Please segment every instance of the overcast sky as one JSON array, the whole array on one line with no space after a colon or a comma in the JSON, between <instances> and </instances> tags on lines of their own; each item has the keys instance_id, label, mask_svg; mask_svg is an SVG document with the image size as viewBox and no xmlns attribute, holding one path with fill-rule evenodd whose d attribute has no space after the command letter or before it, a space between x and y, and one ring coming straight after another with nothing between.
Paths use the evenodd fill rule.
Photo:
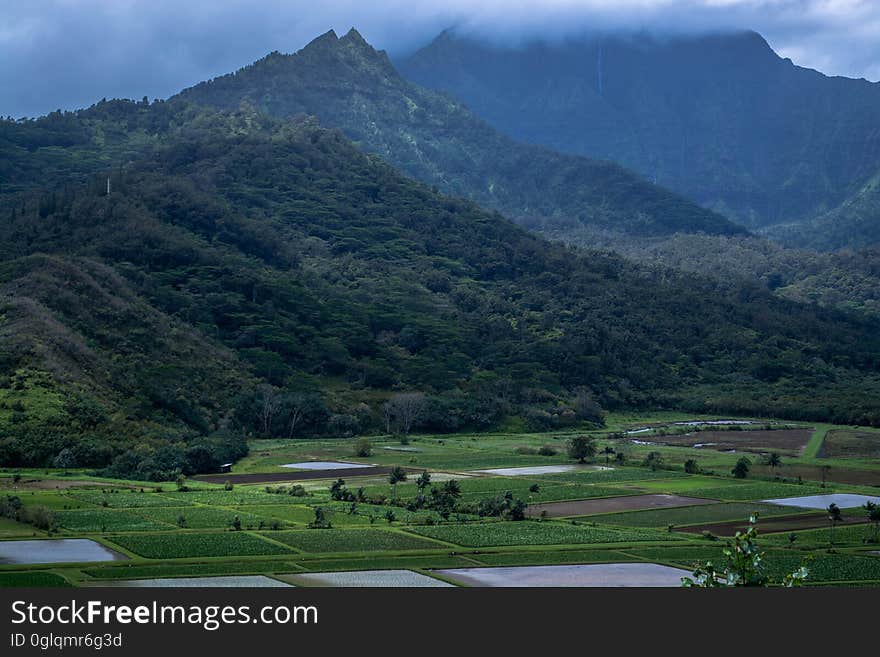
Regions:
<instances>
[{"instance_id":1,"label":"overcast sky","mask_svg":"<svg viewBox=\"0 0 880 657\"><path fill-rule=\"evenodd\" d=\"M880 80L880 0L281 0L0 0L0 115L33 116L57 109L72 109L87 106L103 97L166 97L186 86L236 69L274 50L292 53L331 27L341 34L353 25L374 45L396 55L415 48L450 26L499 39L515 40L544 35L559 36L588 29L620 30L703 31L753 29L763 34L778 53L796 63L831 74Z\"/></svg>"}]
</instances>

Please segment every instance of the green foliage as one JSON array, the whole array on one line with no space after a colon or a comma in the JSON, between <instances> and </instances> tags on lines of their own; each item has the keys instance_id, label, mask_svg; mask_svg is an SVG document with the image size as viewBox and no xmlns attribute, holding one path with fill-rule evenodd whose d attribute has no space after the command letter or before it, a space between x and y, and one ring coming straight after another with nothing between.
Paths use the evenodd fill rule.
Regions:
<instances>
[{"instance_id":1,"label":"green foliage","mask_svg":"<svg viewBox=\"0 0 880 657\"><path fill-rule=\"evenodd\" d=\"M183 518L184 522L183 527L190 529L220 529L232 527L233 518L238 517L240 526L246 529L261 529L261 522L268 525L268 521L264 517L236 509L225 509L213 507L197 506L189 506L187 507L153 507L137 512L141 515L152 520L165 523L169 525L180 525L179 519Z\"/></svg>"},{"instance_id":2,"label":"green foliage","mask_svg":"<svg viewBox=\"0 0 880 657\"><path fill-rule=\"evenodd\" d=\"M635 230L633 216L650 234L694 226L715 217L611 167L516 149L445 98L411 89L387 70L387 61L353 37L320 43L291 59L274 55L234 77L200 87L167 104L103 103L78 113L3 124L0 151L26 168L0 167L4 229L0 234L0 463L45 466L65 451L80 467L101 468L104 475L157 481L211 471L246 454L246 437L350 436L385 430L382 410L394 390L422 391L418 428L428 431L485 430L510 418L532 428L587 430L603 419L603 409L658 405L880 424L877 329L852 318L776 299L768 291L635 266L607 253L574 251L542 240L467 201L445 197L401 175L311 119L271 119L241 101L243 79L259 85L284 79L283 93L252 99L267 112L282 115L313 109L356 123L349 96L309 77L352 64L368 90L384 79L397 87L391 107L367 108L383 121L413 121L413 133L379 130L402 158L408 143L422 143L437 156L412 162L453 162L486 189L485 168L507 172L508 205L554 214L566 198L602 225ZM420 141L435 114L451 119L458 146L479 155L480 167L471 169L436 138ZM549 181L554 193L541 210L545 190L530 189L524 179ZM188 104L190 99L233 107L228 113ZM46 191L24 193L27 179L44 181ZM530 173L549 157L557 173ZM113 195L105 196L106 169L112 162ZM415 108L400 104L399 91L412 91ZM462 193L475 188L470 181L452 183Z\"/></svg>"},{"instance_id":3,"label":"green foliage","mask_svg":"<svg viewBox=\"0 0 880 657\"><path fill-rule=\"evenodd\" d=\"M356 552L437 549L444 547L434 542L401 532L378 529L335 529L328 531L279 531L267 536L305 552Z\"/></svg>"},{"instance_id":4,"label":"green foliage","mask_svg":"<svg viewBox=\"0 0 880 657\"><path fill-rule=\"evenodd\" d=\"M749 528L744 532L737 531L732 540L723 551L726 563L723 569L717 570L712 562L707 562L704 566L696 568L693 573L693 578L682 577L682 586L687 587L714 588L719 587L766 586L771 582L764 568L764 553L757 547L757 513L749 517ZM782 584L787 587L800 586L808 577L808 571L804 563L795 571L785 575Z\"/></svg>"},{"instance_id":5,"label":"green foliage","mask_svg":"<svg viewBox=\"0 0 880 657\"><path fill-rule=\"evenodd\" d=\"M784 508L772 505L748 502L734 502L730 503L709 504L686 507L648 510L598 515L588 518L596 523L638 527L651 527L662 528L670 525L677 527L707 523L734 521L758 512L762 515L783 515L789 511Z\"/></svg>"},{"instance_id":6,"label":"green foliage","mask_svg":"<svg viewBox=\"0 0 880 657\"><path fill-rule=\"evenodd\" d=\"M751 461L748 457L740 457L731 471L734 477L738 479L745 479L750 471Z\"/></svg>"},{"instance_id":7,"label":"green foliage","mask_svg":"<svg viewBox=\"0 0 880 657\"><path fill-rule=\"evenodd\" d=\"M104 507L115 508L137 508L170 507L188 505L198 500L191 500L187 497L176 499L171 495L136 491L127 489L112 489L108 488L100 491L92 490L75 491L69 494L73 499Z\"/></svg>"},{"instance_id":8,"label":"green foliage","mask_svg":"<svg viewBox=\"0 0 880 657\"><path fill-rule=\"evenodd\" d=\"M167 559L193 557L214 557L234 555L263 555L284 554L290 552L282 546L265 540L246 532L227 532L197 533L181 532L166 534L127 534L109 537L113 542L143 557L154 559Z\"/></svg>"},{"instance_id":9,"label":"green foliage","mask_svg":"<svg viewBox=\"0 0 880 657\"><path fill-rule=\"evenodd\" d=\"M43 588L50 587L71 587L71 584L61 576L54 573L39 571L32 572L0 572L0 588L7 587L18 587L22 588L37 587Z\"/></svg>"},{"instance_id":10,"label":"green foliage","mask_svg":"<svg viewBox=\"0 0 880 657\"><path fill-rule=\"evenodd\" d=\"M642 466L650 469L650 470L654 471L662 469L665 465L663 455L657 451L651 451L646 456L643 462Z\"/></svg>"},{"instance_id":11,"label":"green foliage","mask_svg":"<svg viewBox=\"0 0 880 657\"><path fill-rule=\"evenodd\" d=\"M53 531L57 529L57 521L55 511L43 505L24 504L20 497L16 495L4 495L0 500L0 518L5 518L29 525L44 531Z\"/></svg>"},{"instance_id":12,"label":"green foliage","mask_svg":"<svg viewBox=\"0 0 880 657\"><path fill-rule=\"evenodd\" d=\"M60 528L75 533L100 532L137 531L152 531L168 529L167 525L162 524L163 521L167 522L167 517L152 513L149 518L124 511L107 509L96 509L55 511L56 522Z\"/></svg>"},{"instance_id":13,"label":"green foliage","mask_svg":"<svg viewBox=\"0 0 880 657\"><path fill-rule=\"evenodd\" d=\"M595 456L597 451L596 440L588 436L577 436L570 439L568 443L568 457L574 459L580 463L584 463L588 460L592 460Z\"/></svg>"},{"instance_id":14,"label":"green foliage","mask_svg":"<svg viewBox=\"0 0 880 657\"><path fill-rule=\"evenodd\" d=\"M697 497L735 501L770 499L801 496L814 494L822 492L822 488L817 485L809 484L790 484L767 482L752 482L736 485L731 485L715 487L709 486L699 487L689 490L687 494Z\"/></svg>"},{"instance_id":15,"label":"green foliage","mask_svg":"<svg viewBox=\"0 0 880 657\"><path fill-rule=\"evenodd\" d=\"M677 537L660 531L614 529L606 527L594 527L581 524L576 525L557 522L526 522L499 522L410 527L408 530L424 536L467 547L487 547L494 546L619 543L681 540Z\"/></svg>"},{"instance_id":16,"label":"green foliage","mask_svg":"<svg viewBox=\"0 0 880 657\"><path fill-rule=\"evenodd\" d=\"M359 438L355 443L354 450L355 456L363 458L368 457L372 455L372 445L368 438Z\"/></svg>"},{"instance_id":17,"label":"green foliage","mask_svg":"<svg viewBox=\"0 0 880 657\"><path fill-rule=\"evenodd\" d=\"M821 77L778 56L761 36L753 32L659 38L605 35L505 48L449 31L399 65L411 80L452 93L490 123L518 139L560 150L613 160L749 226L783 225L782 238L799 244L832 249L878 243L878 138L869 117L880 108L878 89L863 81ZM819 215L819 221L805 223L803 219Z\"/></svg>"},{"instance_id":18,"label":"green foliage","mask_svg":"<svg viewBox=\"0 0 880 657\"><path fill-rule=\"evenodd\" d=\"M179 99L229 110L237 109L243 101L272 116L285 117L307 114L318 117L323 125L340 129L369 151L383 157L406 174L455 196L466 196L488 208L499 210L524 224L547 230L572 230L585 225L632 234L655 235L689 232L736 234L745 231L716 214L652 184L612 163L567 155L513 141L488 126L455 100L404 81L384 54L373 50L355 30L338 39L334 33L325 34L294 55L274 53L236 72L196 86L181 93ZM434 286L444 286L444 279L439 276Z\"/></svg>"},{"instance_id":19,"label":"green foliage","mask_svg":"<svg viewBox=\"0 0 880 657\"><path fill-rule=\"evenodd\" d=\"M308 526L311 529L332 529L332 524L328 517L324 508L320 506L314 507L314 517Z\"/></svg>"}]
</instances>

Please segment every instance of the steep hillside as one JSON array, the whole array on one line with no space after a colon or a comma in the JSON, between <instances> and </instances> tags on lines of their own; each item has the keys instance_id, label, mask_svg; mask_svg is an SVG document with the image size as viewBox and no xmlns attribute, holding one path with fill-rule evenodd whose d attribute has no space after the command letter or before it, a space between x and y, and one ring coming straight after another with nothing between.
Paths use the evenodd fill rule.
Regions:
<instances>
[{"instance_id":1,"label":"steep hillside","mask_svg":"<svg viewBox=\"0 0 880 657\"><path fill-rule=\"evenodd\" d=\"M817 252L807 249L786 248L769 240L752 236L738 237L695 235L677 235L666 239L641 239L617 240L607 243L606 247L644 265L678 269L700 274L733 285L759 284L781 297L800 302L820 305L880 318L880 248L834 253Z\"/></svg>"},{"instance_id":2,"label":"steep hillside","mask_svg":"<svg viewBox=\"0 0 880 657\"><path fill-rule=\"evenodd\" d=\"M142 462L151 451L172 442L186 441L194 445L212 443L217 449L206 450L209 468L241 452L236 440L221 436L206 438L230 420L235 394L252 383L253 377L233 352L188 325L150 305L117 270L97 260L69 255L35 255L6 259L0 266L0 464L48 465L65 448L73 449L73 463L104 467L118 454L136 446ZM30 251L26 243L10 235L1 240L6 248L13 242L22 253ZM56 252L72 250L55 247Z\"/></svg>"},{"instance_id":3,"label":"steep hillside","mask_svg":"<svg viewBox=\"0 0 880 657\"><path fill-rule=\"evenodd\" d=\"M722 284L660 267L638 268L613 255L575 251L542 239L466 201L441 196L359 150L338 132L319 129L311 119L273 120L249 108L230 114L184 107L160 143L110 175L112 192L106 196L106 173L68 185L64 193L47 191L6 215L0 241L4 298L0 428L5 463L45 463L62 444L76 450L81 462L93 465L112 460L110 473L144 476L208 469L237 448L234 438L249 432L266 435L346 434L382 430L382 404L393 391L418 390L427 394L423 429L489 428L511 417L537 430L600 420L602 408L680 405L695 409L734 410L794 417L877 423L879 339L875 324L775 298L759 286ZM22 439L21 426L32 426L35 440ZM72 414L87 418L62 432ZM145 107L131 103L128 110L139 116ZM131 436L145 436L131 450Z\"/></svg>"},{"instance_id":4,"label":"steep hillside","mask_svg":"<svg viewBox=\"0 0 880 657\"><path fill-rule=\"evenodd\" d=\"M822 250L832 250L846 248L862 248L880 245L880 171L835 209L805 221L791 223L772 227L766 231L769 236L787 244L800 247Z\"/></svg>"},{"instance_id":5,"label":"steep hillside","mask_svg":"<svg viewBox=\"0 0 880 657\"><path fill-rule=\"evenodd\" d=\"M659 235L680 232L704 232L712 234L737 234L745 231L719 216L646 181L615 164L579 157L562 155L545 148L520 144L498 133L451 98L411 84L401 78L385 54L370 47L354 29L341 39L330 31L294 55L273 54L239 71L183 91L177 98L233 111L244 101L273 116L284 117L306 114L318 117L324 127L338 128L368 151L375 153L408 175L450 194L471 198L483 206L499 210L517 222L538 229L574 230L586 226L637 235Z\"/></svg>"},{"instance_id":6,"label":"steep hillside","mask_svg":"<svg viewBox=\"0 0 880 657\"><path fill-rule=\"evenodd\" d=\"M534 43L514 48L501 47L448 32L398 65L408 80L453 94L493 126L515 138L566 152L613 160L743 224L755 228L799 221L830 212L861 190L880 165L880 131L875 120L880 107L880 85L860 80L827 77L781 58L755 33L660 38L644 34L628 36L593 36L556 43ZM863 224L842 228L828 246L860 246L876 239L877 214L873 211Z\"/></svg>"}]
</instances>

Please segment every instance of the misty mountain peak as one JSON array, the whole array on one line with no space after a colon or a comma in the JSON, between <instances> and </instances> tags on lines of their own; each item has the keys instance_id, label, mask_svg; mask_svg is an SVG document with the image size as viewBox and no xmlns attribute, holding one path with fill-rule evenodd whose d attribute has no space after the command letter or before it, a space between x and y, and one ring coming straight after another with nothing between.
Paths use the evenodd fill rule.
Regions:
<instances>
[{"instance_id":1,"label":"misty mountain peak","mask_svg":"<svg viewBox=\"0 0 880 657\"><path fill-rule=\"evenodd\" d=\"M338 40L336 32L332 29L331 29L311 41L301 50L312 50L327 47L334 47Z\"/></svg>"},{"instance_id":2,"label":"misty mountain peak","mask_svg":"<svg viewBox=\"0 0 880 657\"><path fill-rule=\"evenodd\" d=\"M365 46L372 49L372 48L358 31L353 27L339 40L346 42L356 45Z\"/></svg>"},{"instance_id":3,"label":"misty mountain peak","mask_svg":"<svg viewBox=\"0 0 880 657\"><path fill-rule=\"evenodd\" d=\"M397 78L397 73L386 53L373 48L353 26L343 37L338 37L335 32L331 30L315 39L294 55L294 59L301 58L332 67L343 64L349 69L353 69L362 73L368 70L374 75Z\"/></svg>"}]
</instances>

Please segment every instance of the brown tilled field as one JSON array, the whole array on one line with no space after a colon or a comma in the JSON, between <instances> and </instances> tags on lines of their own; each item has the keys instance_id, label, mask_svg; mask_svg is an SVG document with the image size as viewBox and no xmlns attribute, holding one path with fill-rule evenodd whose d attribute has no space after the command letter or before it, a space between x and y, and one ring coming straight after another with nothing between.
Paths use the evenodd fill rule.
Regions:
<instances>
[{"instance_id":1,"label":"brown tilled field","mask_svg":"<svg viewBox=\"0 0 880 657\"><path fill-rule=\"evenodd\" d=\"M825 480L829 483L841 483L855 485L880 486L880 469L871 470L867 469L849 468L834 465L825 473ZM822 471L819 465L805 465L789 464L783 459L783 465L774 471L766 465L756 464L752 466L752 470L756 476L779 476L788 479L795 479L799 477L805 481L822 481Z\"/></svg>"},{"instance_id":2,"label":"brown tilled field","mask_svg":"<svg viewBox=\"0 0 880 657\"><path fill-rule=\"evenodd\" d=\"M840 430L832 430L827 433L822 446L820 454L822 458L880 458L880 432Z\"/></svg>"},{"instance_id":3,"label":"brown tilled field","mask_svg":"<svg viewBox=\"0 0 880 657\"><path fill-rule=\"evenodd\" d=\"M233 484L245 484L291 482L308 480L345 478L376 475L386 475L391 472L392 467L381 466L377 467L348 468L340 469L261 473L235 474L201 475L193 476L192 479L198 481L221 484L228 481ZM403 468L409 472L416 472L415 470Z\"/></svg>"},{"instance_id":4,"label":"brown tilled field","mask_svg":"<svg viewBox=\"0 0 880 657\"><path fill-rule=\"evenodd\" d=\"M729 450L759 452L772 451L792 455L800 454L812 435L813 429L798 429L721 431L702 431L685 434L664 436L652 436L649 441L672 446L694 447L699 446L714 450L724 451Z\"/></svg>"},{"instance_id":5,"label":"brown tilled field","mask_svg":"<svg viewBox=\"0 0 880 657\"><path fill-rule=\"evenodd\" d=\"M710 504L718 501L708 499L666 494L648 494L616 497L536 504L528 506L528 514L537 517L545 511L549 517L570 517L612 512Z\"/></svg>"}]
</instances>

